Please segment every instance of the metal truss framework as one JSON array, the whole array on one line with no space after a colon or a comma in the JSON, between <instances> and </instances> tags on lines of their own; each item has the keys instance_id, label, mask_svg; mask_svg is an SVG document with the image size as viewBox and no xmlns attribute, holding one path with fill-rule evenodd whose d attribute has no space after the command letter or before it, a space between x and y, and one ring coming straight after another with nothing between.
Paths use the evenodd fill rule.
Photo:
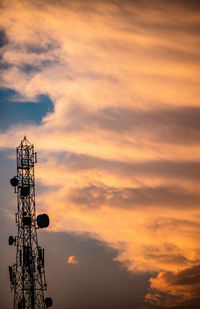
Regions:
<instances>
[{"instance_id":1,"label":"metal truss framework","mask_svg":"<svg viewBox=\"0 0 200 309\"><path fill-rule=\"evenodd\" d=\"M14 291L14 302L13 309L44 309L51 306L52 302L51 298L44 299L44 293L47 289L44 266L44 250L38 245L37 229L49 226L49 219L46 214L40 215L36 218L35 201L35 188L34 165L37 161L37 155L34 151L34 146L24 137L20 144L16 149L17 163L17 176L11 179L11 185L15 187L15 192L17 195L17 201L18 207L16 215L16 223L18 231L16 237L10 236L9 239L9 245L15 244L17 250L16 255L16 260L15 264L9 267L11 287Z\"/></svg>"}]
</instances>

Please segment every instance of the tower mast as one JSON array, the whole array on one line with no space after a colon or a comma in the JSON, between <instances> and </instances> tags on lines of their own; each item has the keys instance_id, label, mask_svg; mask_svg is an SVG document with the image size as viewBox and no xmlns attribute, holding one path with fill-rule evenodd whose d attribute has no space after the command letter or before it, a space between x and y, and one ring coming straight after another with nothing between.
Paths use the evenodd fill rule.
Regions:
<instances>
[{"instance_id":1,"label":"tower mast","mask_svg":"<svg viewBox=\"0 0 200 309\"><path fill-rule=\"evenodd\" d=\"M17 175L10 180L11 185L15 188L15 192L17 195L17 212L15 216L17 228L17 236L9 236L9 245L16 245L16 262L11 266L9 266L9 272L11 287L14 292L14 302L13 309L44 309L52 306L52 298L44 298L44 293L47 289L44 266L44 249L38 245L37 229L49 227L49 218L47 214L41 214L36 217L35 200L35 188L34 165L37 161L37 153L34 152L34 146L24 137L20 144L16 149L17 169Z\"/></svg>"}]
</instances>

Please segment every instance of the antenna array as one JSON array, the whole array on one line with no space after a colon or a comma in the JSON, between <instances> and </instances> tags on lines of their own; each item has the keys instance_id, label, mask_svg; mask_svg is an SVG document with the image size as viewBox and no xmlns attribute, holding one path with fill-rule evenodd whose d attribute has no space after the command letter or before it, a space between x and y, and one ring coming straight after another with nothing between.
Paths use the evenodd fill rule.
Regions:
<instances>
[{"instance_id":1,"label":"antenna array","mask_svg":"<svg viewBox=\"0 0 200 309\"><path fill-rule=\"evenodd\" d=\"M14 302L13 309L44 309L52 306L52 299L48 297L44 299L44 293L47 289L44 266L44 249L38 245L37 229L49 227L49 218L47 214L39 214L36 219L35 202L35 188L34 165L37 161L37 153L34 152L34 146L24 137L20 144L16 149L17 163L17 175L10 180L11 185L15 188L15 192L17 195L17 212L15 216L17 228L17 236L9 236L9 245L13 245L16 246L16 262L11 266L9 266L9 272L11 288L14 292Z\"/></svg>"}]
</instances>

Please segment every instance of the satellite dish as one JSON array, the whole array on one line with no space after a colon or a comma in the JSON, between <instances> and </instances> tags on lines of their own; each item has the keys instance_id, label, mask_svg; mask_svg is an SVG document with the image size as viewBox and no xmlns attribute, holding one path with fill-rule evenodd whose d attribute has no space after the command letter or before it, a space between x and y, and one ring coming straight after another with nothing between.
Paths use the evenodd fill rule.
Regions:
<instances>
[{"instance_id":1,"label":"satellite dish","mask_svg":"<svg viewBox=\"0 0 200 309\"><path fill-rule=\"evenodd\" d=\"M13 236L9 236L8 242L10 246L14 244L15 242L15 238Z\"/></svg>"},{"instance_id":2,"label":"satellite dish","mask_svg":"<svg viewBox=\"0 0 200 309\"><path fill-rule=\"evenodd\" d=\"M51 298L49 297L45 299L45 303L47 308L52 306L53 302Z\"/></svg>"},{"instance_id":3,"label":"satellite dish","mask_svg":"<svg viewBox=\"0 0 200 309\"><path fill-rule=\"evenodd\" d=\"M39 228L47 228L49 225L49 218L47 214L41 214L37 216L37 223Z\"/></svg>"},{"instance_id":4,"label":"satellite dish","mask_svg":"<svg viewBox=\"0 0 200 309\"><path fill-rule=\"evenodd\" d=\"M17 186L19 182L17 178L15 177L14 177L10 179L10 184L14 187L16 187Z\"/></svg>"},{"instance_id":5,"label":"satellite dish","mask_svg":"<svg viewBox=\"0 0 200 309\"><path fill-rule=\"evenodd\" d=\"M31 224L31 217L29 216L24 216L23 219L23 224L26 225L30 226Z\"/></svg>"},{"instance_id":6,"label":"satellite dish","mask_svg":"<svg viewBox=\"0 0 200 309\"><path fill-rule=\"evenodd\" d=\"M28 187L22 187L21 190L21 196L25 197L29 195L30 188Z\"/></svg>"}]
</instances>

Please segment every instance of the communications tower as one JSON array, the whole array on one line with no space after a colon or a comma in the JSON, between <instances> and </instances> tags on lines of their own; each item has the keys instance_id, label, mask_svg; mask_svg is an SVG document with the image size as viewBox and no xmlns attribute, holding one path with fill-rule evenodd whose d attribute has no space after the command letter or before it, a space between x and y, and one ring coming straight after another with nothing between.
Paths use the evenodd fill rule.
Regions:
<instances>
[{"instance_id":1,"label":"communications tower","mask_svg":"<svg viewBox=\"0 0 200 309\"><path fill-rule=\"evenodd\" d=\"M13 309L45 309L52 306L52 299L48 297L44 299L44 293L47 289L44 266L44 249L39 246L37 235L37 229L49 227L49 218L47 214L39 214L36 219L35 200L35 188L34 165L37 161L37 153L34 152L34 146L24 137L20 144L16 149L17 169L17 175L10 180L11 185L15 188L15 192L17 195L17 214L16 212L15 217L17 228L17 236L9 236L9 245L13 245L16 246L16 262L11 266L9 266L9 272L11 288L14 292L14 302Z\"/></svg>"}]
</instances>

